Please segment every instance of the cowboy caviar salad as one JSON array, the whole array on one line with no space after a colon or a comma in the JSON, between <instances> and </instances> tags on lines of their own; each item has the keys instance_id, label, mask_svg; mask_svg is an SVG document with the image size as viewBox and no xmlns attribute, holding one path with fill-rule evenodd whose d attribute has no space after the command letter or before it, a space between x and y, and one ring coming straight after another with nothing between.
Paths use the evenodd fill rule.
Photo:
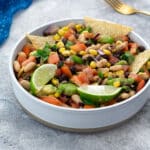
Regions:
<instances>
[{"instance_id":1,"label":"cowboy caviar salad","mask_svg":"<svg viewBox=\"0 0 150 150\"><path fill-rule=\"evenodd\" d=\"M78 23L72 22L64 26L57 26L51 25L44 30L42 36L32 35L27 35L28 42L24 45L22 49L18 54L14 63L14 70L18 81L26 90L43 101L59 106L77 108L84 108L86 109L111 105L125 100L139 92L145 85L149 78L150 62L149 60L150 56L150 51L146 50L143 46L131 40L129 36L128 36L132 29L132 28L114 23L93 19L88 17L84 19L84 23Z\"/></svg>"}]
</instances>

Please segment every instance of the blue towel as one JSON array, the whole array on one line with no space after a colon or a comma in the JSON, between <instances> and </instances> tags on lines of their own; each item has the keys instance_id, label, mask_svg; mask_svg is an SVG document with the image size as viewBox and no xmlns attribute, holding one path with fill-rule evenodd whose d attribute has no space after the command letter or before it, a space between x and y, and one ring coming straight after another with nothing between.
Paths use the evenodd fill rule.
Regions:
<instances>
[{"instance_id":1,"label":"blue towel","mask_svg":"<svg viewBox=\"0 0 150 150\"><path fill-rule=\"evenodd\" d=\"M0 45L6 40L9 35L10 28L12 21L13 14L17 12L18 10L27 8L32 2L32 0L0 0Z\"/></svg>"}]
</instances>

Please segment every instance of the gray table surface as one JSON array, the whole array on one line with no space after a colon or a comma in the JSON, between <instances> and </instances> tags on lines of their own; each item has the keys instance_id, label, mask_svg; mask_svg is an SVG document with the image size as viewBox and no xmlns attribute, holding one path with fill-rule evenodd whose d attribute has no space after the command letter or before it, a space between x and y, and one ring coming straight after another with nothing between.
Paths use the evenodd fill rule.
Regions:
<instances>
[{"instance_id":1,"label":"gray table surface","mask_svg":"<svg viewBox=\"0 0 150 150\"><path fill-rule=\"evenodd\" d=\"M150 150L150 101L144 107L137 115L127 122L120 126L110 130L103 132L84 134L64 132L46 127L43 125L35 121L24 112L18 104L12 89L11 83L9 75L8 62L9 57L12 49L20 37L25 34L25 33L42 24L52 20L58 19L88 16L106 19L125 24L134 27L134 30L142 36L143 36L146 41L150 43L150 16L137 15L127 16L116 13L111 7L102 0L82 0L78 1L64 0L35 0L31 6L26 10L21 11L15 15L8 40L0 48L0 150L59 150L57 149L64 150ZM150 1L146 0L133 0L135 1L126 0L126 2L138 8L150 11Z\"/></svg>"}]
</instances>

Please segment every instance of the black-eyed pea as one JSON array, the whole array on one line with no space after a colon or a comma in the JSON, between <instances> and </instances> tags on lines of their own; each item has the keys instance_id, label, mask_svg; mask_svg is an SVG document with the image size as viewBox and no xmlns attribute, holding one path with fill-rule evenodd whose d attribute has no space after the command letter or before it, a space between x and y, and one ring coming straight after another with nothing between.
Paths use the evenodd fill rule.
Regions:
<instances>
[{"instance_id":1,"label":"black-eyed pea","mask_svg":"<svg viewBox=\"0 0 150 150\"><path fill-rule=\"evenodd\" d=\"M23 88L25 88L27 90L31 89L30 88L30 82L26 80L21 80L19 81Z\"/></svg>"},{"instance_id":2,"label":"black-eyed pea","mask_svg":"<svg viewBox=\"0 0 150 150\"><path fill-rule=\"evenodd\" d=\"M110 47L110 44L105 44L101 46L100 49L103 49L101 50L106 49Z\"/></svg>"},{"instance_id":3,"label":"black-eyed pea","mask_svg":"<svg viewBox=\"0 0 150 150\"><path fill-rule=\"evenodd\" d=\"M75 94L71 96L72 101L76 103L76 104L83 103L82 100L81 100L79 95Z\"/></svg>"},{"instance_id":4,"label":"black-eyed pea","mask_svg":"<svg viewBox=\"0 0 150 150\"><path fill-rule=\"evenodd\" d=\"M98 81L99 79L99 75L98 77L97 75L93 77L93 81Z\"/></svg>"},{"instance_id":5,"label":"black-eyed pea","mask_svg":"<svg viewBox=\"0 0 150 150\"><path fill-rule=\"evenodd\" d=\"M126 42L124 42L120 44L116 45L115 51L119 51L124 49L128 44L128 42L124 41Z\"/></svg>"},{"instance_id":6,"label":"black-eyed pea","mask_svg":"<svg viewBox=\"0 0 150 150\"><path fill-rule=\"evenodd\" d=\"M122 99L126 99L130 97L130 94L129 93L125 93L125 92L121 94L120 97Z\"/></svg>"},{"instance_id":7,"label":"black-eyed pea","mask_svg":"<svg viewBox=\"0 0 150 150\"><path fill-rule=\"evenodd\" d=\"M107 65L107 60L105 59L101 59L103 60L98 61L96 64L98 68L101 68Z\"/></svg>"},{"instance_id":8,"label":"black-eyed pea","mask_svg":"<svg viewBox=\"0 0 150 150\"><path fill-rule=\"evenodd\" d=\"M105 85L107 82L108 78L106 78L102 81L102 85Z\"/></svg>"},{"instance_id":9,"label":"black-eyed pea","mask_svg":"<svg viewBox=\"0 0 150 150\"><path fill-rule=\"evenodd\" d=\"M123 66L121 65L113 65L115 66L111 66L110 69L112 71L116 71L124 69L123 68Z\"/></svg>"},{"instance_id":10,"label":"black-eyed pea","mask_svg":"<svg viewBox=\"0 0 150 150\"><path fill-rule=\"evenodd\" d=\"M24 67L22 67L19 71L17 75L18 78L22 75L24 71Z\"/></svg>"},{"instance_id":11,"label":"black-eyed pea","mask_svg":"<svg viewBox=\"0 0 150 150\"><path fill-rule=\"evenodd\" d=\"M34 69L36 65L36 63L35 62L31 62L29 63L25 66L24 67L24 72L28 72Z\"/></svg>"},{"instance_id":12,"label":"black-eyed pea","mask_svg":"<svg viewBox=\"0 0 150 150\"><path fill-rule=\"evenodd\" d=\"M134 95L135 95L136 92L133 90L132 90L129 92L130 96L130 97Z\"/></svg>"},{"instance_id":13,"label":"black-eyed pea","mask_svg":"<svg viewBox=\"0 0 150 150\"><path fill-rule=\"evenodd\" d=\"M14 65L13 63L15 72L19 72L19 71L21 67L18 61L14 61Z\"/></svg>"},{"instance_id":14,"label":"black-eyed pea","mask_svg":"<svg viewBox=\"0 0 150 150\"><path fill-rule=\"evenodd\" d=\"M145 72L141 72L138 74L142 79L146 80L149 79L149 75Z\"/></svg>"}]
</instances>

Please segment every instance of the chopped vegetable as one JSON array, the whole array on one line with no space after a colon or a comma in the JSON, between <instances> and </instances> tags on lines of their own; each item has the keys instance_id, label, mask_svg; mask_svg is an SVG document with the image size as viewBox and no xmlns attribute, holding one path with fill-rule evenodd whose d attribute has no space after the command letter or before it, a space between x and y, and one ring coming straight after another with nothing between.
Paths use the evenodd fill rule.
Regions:
<instances>
[{"instance_id":1,"label":"chopped vegetable","mask_svg":"<svg viewBox=\"0 0 150 150\"><path fill-rule=\"evenodd\" d=\"M34 56L37 56L35 57L40 59L40 61L41 65L43 63L47 60L50 53L50 45L47 43L46 43L44 48L41 50L42 49L37 50L37 51Z\"/></svg>"},{"instance_id":2,"label":"chopped vegetable","mask_svg":"<svg viewBox=\"0 0 150 150\"><path fill-rule=\"evenodd\" d=\"M85 50L86 49L86 45L83 43L78 43L70 47L71 49L77 52L82 51L80 50Z\"/></svg>"},{"instance_id":3,"label":"chopped vegetable","mask_svg":"<svg viewBox=\"0 0 150 150\"><path fill-rule=\"evenodd\" d=\"M51 52L48 58L48 63L53 64L58 64L60 60L59 57L58 53L56 52Z\"/></svg>"},{"instance_id":4,"label":"chopped vegetable","mask_svg":"<svg viewBox=\"0 0 150 150\"><path fill-rule=\"evenodd\" d=\"M71 58L75 63L79 64L83 64L83 62L82 58L76 55L72 55Z\"/></svg>"},{"instance_id":5,"label":"chopped vegetable","mask_svg":"<svg viewBox=\"0 0 150 150\"><path fill-rule=\"evenodd\" d=\"M65 45L66 48L69 49L70 49L71 46L75 44L74 43L70 41L67 41L67 43Z\"/></svg>"},{"instance_id":6,"label":"chopped vegetable","mask_svg":"<svg viewBox=\"0 0 150 150\"><path fill-rule=\"evenodd\" d=\"M126 60L129 64L133 64L132 63L134 60L135 59L133 55L129 52L125 52L121 57L121 59Z\"/></svg>"},{"instance_id":7,"label":"chopped vegetable","mask_svg":"<svg viewBox=\"0 0 150 150\"><path fill-rule=\"evenodd\" d=\"M61 83L58 87L58 92L61 93L62 93L67 96L70 96L77 93L77 88L74 84L70 83Z\"/></svg>"},{"instance_id":8,"label":"chopped vegetable","mask_svg":"<svg viewBox=\"0 0 150 150\"><path fill-rule=\"evenodd\" d=\"M98 41L101 43L108 43L112 44L114 42L114 38L110 36L102 36Z\"/></svg>"},{"instance_id":9,"label":"chopped vegetable","mask_svg":"<svg viewBox=\"0 0 150 150\"><path fill-rule=\"evenodd\" d=\"M125 100L139 92L145 85L149 79L150 75L150 50L145 50L145 47L139 44L131 39L129 33L133 28L105 21L101 21L86 17L85 16L84 23L70 23L63 26L50 26L45 30L43 32L43 36L31 35L27 35L28 42L23 45L22 51L18 53L13 63L14 71L17 79L22 87L33 95L48 103L64 107L69 107L78 109L81 108L85 109L108 106L118 103Z\"/></svg>"},{"instance_id":10,"label":"chopped vegetable","mask_svg":"<svg viewBox=\"0 0 150 150\"><path fill-rule=\"evenodd\" d=\"M63 72L66 76L71 77L72 77L72 75L71 71L67 65L63 65L61 68L62 74Z\"/></svg>"}]
</instances>

